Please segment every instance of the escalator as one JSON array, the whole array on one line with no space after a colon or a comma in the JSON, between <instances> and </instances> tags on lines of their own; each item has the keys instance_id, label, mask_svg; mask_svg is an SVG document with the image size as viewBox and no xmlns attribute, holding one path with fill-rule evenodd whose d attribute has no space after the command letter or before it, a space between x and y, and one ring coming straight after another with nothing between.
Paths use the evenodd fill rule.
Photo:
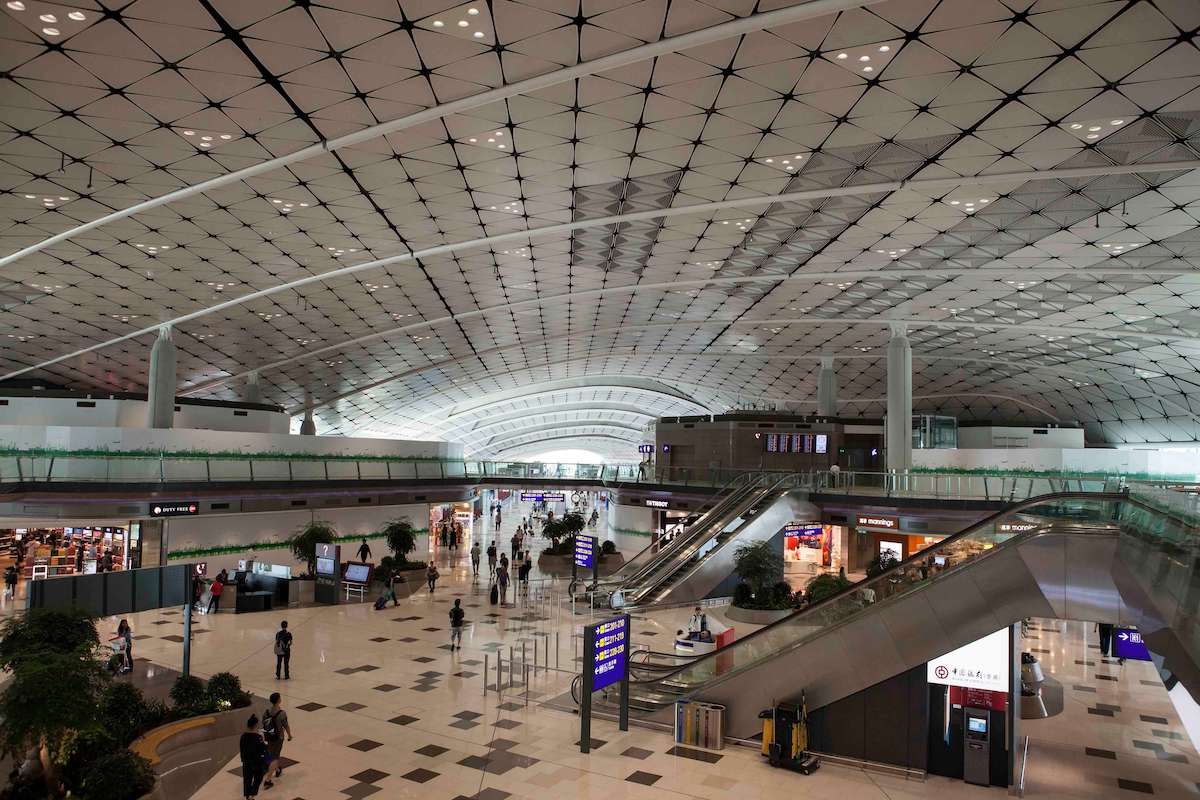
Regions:
<instances>
[{"instance_id":1,"label":"escalator","mask_svg":"<svg viewBox=\"0 0 1200 800\"><path fill-rule=\"evenodd\" d=\"M741 544L772 539L788 522L808 517L820 511L806 502L807 491L794 488L797 476L783 475L756 482L704 516L638 569L605 585L612 597L621 597L615 604L628 608L667 603L691 603L708 596L728 581L733 572L734 553Z\"/></svg>"},{"instance_id":2,"label":"escalator","mask_svg":"<svg viewBox=\"0 0 1200 800\"><path fill-rule=\"evenodd\" d=\"M641 661L631 666L631 712L643 718L669 720L673 701L689 697L726 705L727 735L750 738L759 728L758 711L805 691L811 708L830 704L1027 617L1051 617L1137 626L1162 667L1200 697L1200 631L1195 624L1200 607L1200 509L1194 501L1159 490L1134 490L1129 493L1056 493L1018 503L915 555L890 570L764 628L719 651L677 665L668 658Z\"/></svg>"}]
</instances>

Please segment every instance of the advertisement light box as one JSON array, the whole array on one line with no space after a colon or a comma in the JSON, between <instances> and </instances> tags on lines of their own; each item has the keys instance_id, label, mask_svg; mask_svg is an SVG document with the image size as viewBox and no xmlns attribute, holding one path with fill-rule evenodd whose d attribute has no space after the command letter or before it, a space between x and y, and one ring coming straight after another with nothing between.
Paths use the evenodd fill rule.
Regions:
<instances>
[{"instance_id":1,"label":"advertisement light box","mask_svg":"<svg viewBox=\"0 0 1200 800\"><path fill-rule=\"evenodd\" d=\"M1009 692L1009 675L1011 668L1009 656L1009 630L1004 628L994 633L928 662L927 667L927 681L931 683L1001 692Z\"/></svg>"}]
</instances>

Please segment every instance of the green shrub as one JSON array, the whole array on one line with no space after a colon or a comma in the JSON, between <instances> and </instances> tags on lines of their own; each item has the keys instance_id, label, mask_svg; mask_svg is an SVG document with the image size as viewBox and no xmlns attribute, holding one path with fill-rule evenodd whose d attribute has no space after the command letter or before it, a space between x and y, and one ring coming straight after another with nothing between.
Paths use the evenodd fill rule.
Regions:
<instances>
[{"instance_id":1,"label":"green shrub","mask_svg":"<svg viewBox=\"0 0 1200 800\"><path fill-rule=\"evenodd\" d=\"M194 676L181 676L175 682L170 691L170 697L174 705L174 711L177 716L184 717L193 716L212 712L215 707L207 691L203 681Z\"/></svg>"},{"instance_id":2,"label":"green shrub","mask_svg":"<svg viewBox=\"0 0 1200 800\"><path fill-rule=\"evenodd\" d=\"M12 617L6 622L0 635L0 669L15 670L28 660L37 661L48 653L64 655L68 654L89 660L95 657L99 642L95 619L85 611L75 608L63 610L39 609Z\"/></svg>"},{"instance_id":3,"label":"green shrub","mask_svg":"<svg viewBox=\"0 0 1200 800\"><path fill-rule=\"evenodd\" d=\"M83 782L80 795L88 800L134 800L148 793L154 788L155 774L148 761L126 749L120 748L99 754Z\"/></svg>"},{"instance_id":4,"label":"green shrub","mask_svg":"<svg viewBox=\"0 0 1200 800\"><path fill-rule=\"evenodd\" d=\"M792 601L793 593L790 585L784 581L780 581L773 585L769 592L769 608L780 610L792 607Z\"/></svg>"},{"instance_id":5,"label":"green shrub","mask_svg":"<svg viewBox=\"0 0 1200 800\"><path fill-rule=\"evenodd\" d=\"M155 723L154 714L142 692L130 683L113 682L104 691L100 699L98 711L100 723L121 746L126 746L139 735Z\"/></svg>"},{"instance_id":6,"label":"green shrub","mask_svg":"<svg viewBox=\"0 0 1200 800\"><path fill-rule=\"evenodd\" d=\"M58 742L52 753L52 761L59 766L59 777L66 786L78 789L92 771L94 763L100 754L119 749L124 746L107 730L97 725L70 731Z\"/></svg>"},{"instance_id":7,"label":"green shrub","mask_svg":"<svg viewBox=\"0 0 1200 800\"><path fill-rule=\"evenodd\" d=\"M614 542L610 540L605 540L601 545L601 553L604 555L611 555L617 553L617 548Z\"/></svg>"},{"instance_id":8,"label":"green shrub","mask_svg":"<svg viewBox=\"0 0 1200 800\"><path fill-rule=\"evenodd\" d=\"M761 600L774 584L782 581L784 570L783 556L769 540L740 545L734 552L734 570L740 579L749 585L756 598Z\"/></svg>"},{"instance_id":9,"label":"green shrub","mask_svg":"<svg viewBox=\"0 0 1200 800\"><path fill-rule=\"evenodd\" d=\"M806 599L809 604L815 604L844 590L853 584L843 576L827 573L819 575L809 582L806 591Z\"/></svg>"},{"instance_id":10,"label":"green shrub","mask_svg":"<svg viewBox=\"0 0 1200 800\"><path fill-rule=\"evenodd\" d=\"M868 565L866 569L866 577L872 578L881 574L891 569L899 564L899 560L892 554L888 552L883 552L876 556Z\"/></svg>"},{"instance_id":11,"label":"green shrub","mask_svg":"<svg viewBox=\"0 0 1200 800\"><path fill-rule=\"evenodd\" d=\"M208 682L207 693L212 706L220 710L239 707L249 702L248 694L242 690L239 677L229 672L221 672L212 676Z\"/></svg>"},{"instance_id":12,"label":"green shrub","mask_svg":"<svg viewBox=\"0 0 1200 800\"><path fill-rule=\"evenodd\" d=\"M734 590L732 604L741 608L749 608L753 600L753 593L751 588L748 584L743 582L736 585Z\"/></svg>"}]
</instances>

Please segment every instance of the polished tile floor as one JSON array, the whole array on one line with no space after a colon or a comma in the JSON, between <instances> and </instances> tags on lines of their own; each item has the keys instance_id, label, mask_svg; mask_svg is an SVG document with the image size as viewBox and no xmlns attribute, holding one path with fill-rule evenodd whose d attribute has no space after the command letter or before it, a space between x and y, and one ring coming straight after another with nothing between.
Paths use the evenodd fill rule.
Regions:
<instances>
[{"instance_id":1,"label":"polished tile floor","mask_svg":"<svg viewBox=\"0 0 1200 800\"><path fill-rule=\"evenodd\" d=\"M1003 793L944 779L912 780L829 765L810 777L770 769L756 751L732 746L717 754L674 748L669 734L637 728L622 734L612 722L597 720L593 727L593 750L588 756L578 753L578 717L539 704L568 690L574 656L573 639L585 619L565 613L560 604L527 604L497 609L487 605L487 580L473 580L460 552L437 554L444 578L434 595L422 590L399 605L376 613L366 603L241 615L224 614L198 618L191 666L200 675L231 669L258 695L282 690L296 737L283 751L297 762L265 797L302 798L420 797L425 798L728 798L796 797L887 800L997 797ZM168 666L179 665L181 614L156 611L135 616L137 656ZM560 670L537 670L526 687L508 688L506 671L503 692L484 692L485 658L493 685L495 657L525 647L532 665L534 642ZM661 651L670 650L670 636L688 614L686 609L637 620L634 641ZM284 618L295 636L291 681L274 680L273 635ZM237 798L241 787L235 758L195 795L206 798ZM462 596L469 620L463 651L449 653L447 627L449 603Z\"/></svg>"},{"instance_id":2,"label":"polished tile floor","mask_svg":"<svg viewBox=\"0 0 1200 800\"><path fill-rule=\"evenodd\" d=\"M1195 798L1200 792L1200 760L1152 663L1128 660L1123 663L1100 655L1097 632L1093 623L1052 620L1033 620L1023 647L1037 657L1048 680L1043 689L1051 713L1061 706L1061 712L1044 719L1023 720L1021 733L1030 737L1025 796L1062 798L1123 797Z\"/></svg>"}]
</instances>

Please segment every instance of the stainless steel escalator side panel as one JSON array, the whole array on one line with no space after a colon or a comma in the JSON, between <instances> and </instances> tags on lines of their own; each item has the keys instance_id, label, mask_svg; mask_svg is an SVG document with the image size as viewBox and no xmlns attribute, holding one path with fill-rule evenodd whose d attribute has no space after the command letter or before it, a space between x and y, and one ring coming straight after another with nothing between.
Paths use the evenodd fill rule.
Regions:
<instances>
[{"instance_id":1,"label":"stainless steel escalator side panel","mask_svg":"<svg viewBox=\"0 0 1200 800\"><path fill-rule=\"evenodd\" d=\"M1058 611L1048 600L1019 548L1007 548L1001 547L989 557L995 560L995 569L982 570L972 573L972 577L980 592L988 599L992 614L998 619L1020 619L1027 616L1052 618L1058 616ZM1056 543L1047 541L1041 545L1041 550L1048 558L1061 557L1065 550ZM1028 542L1032 546L1041 540L1035 538Z\"/></svg>"},{"instance_id":2,"label":"stainless steel escalator side panel","mask_svg":"<svg viewBox=\"0 0 1200 800\"><path fill-rule=\"evenodd\" d=\"M1091 582L1087 585L1071 584L1071 597L1089 596L1091 606L1117 608L1119 603L1115 581L1098 566L1113 564L1115 534L1036 534L1012 544L1022 557L1008 558L997 552L943 576L912 593L892 598L878 607L878 613L861 613L755 667L714 679L694 694L702 700L726 704L727 736L752 736L758 727L757 713L777 701L793 698L801 687L805 690L811 709L827 705L1029 616L1043 615L1054 608L1041 590L1041 582L1028 568L1029 560L1057 551L1057 562L1065 564L1068 557L1091 562L1070 570L1071 580ZM1051 576L1050 591L1059 591L1063 584L1063 573Z\"/></svg>"},{"instance_id":3,"label":"stainless steel escalator side panel","mask_svg":"<svg viewBox=\"0 0 1200 800\"><path fill-rule=\"evenodd\" d=\"M774 502L763 500L770 503L766 509L757 514L742 526L727 540L706 556L687 573L661 594L650 592L648 596L655 602L693 602L706 597L734 572L734 555L741 545L772 539L785 525L812 508L807 501L808 492L804 490L776 490ZM690 569L686 563L680 569Z\"/></svg>"},{"instance_id":4,"label":"stainless steel escalator side panel","mask_svg":"<svg viewBox=\"0 0 1200 800\"><path fill-rule=\"evenodd\" d=\"M1066 540L1065 556L1066 572L1066 605L1064 619L1115 623L1120 619L1121 599L1113 574L1114 561L1117 550L1119 534L1114 530L1110 536L1071 537Z\"/></svg>"},{"instance_id":5,"label":"stainless steel escalator side panel","mask_svg":"<svg viewBox=\"0 0 1200 800\"><path fill-rule=\"evenodd\" d=\"M1053 539L1038 537L1033 537L1017 550L1025 568L1039 588L1042 597L1052 612L1049 616L1055 618L1066 618L1068 588L1067 583L1066 551Z\"/></svg>"}]
</instances>

